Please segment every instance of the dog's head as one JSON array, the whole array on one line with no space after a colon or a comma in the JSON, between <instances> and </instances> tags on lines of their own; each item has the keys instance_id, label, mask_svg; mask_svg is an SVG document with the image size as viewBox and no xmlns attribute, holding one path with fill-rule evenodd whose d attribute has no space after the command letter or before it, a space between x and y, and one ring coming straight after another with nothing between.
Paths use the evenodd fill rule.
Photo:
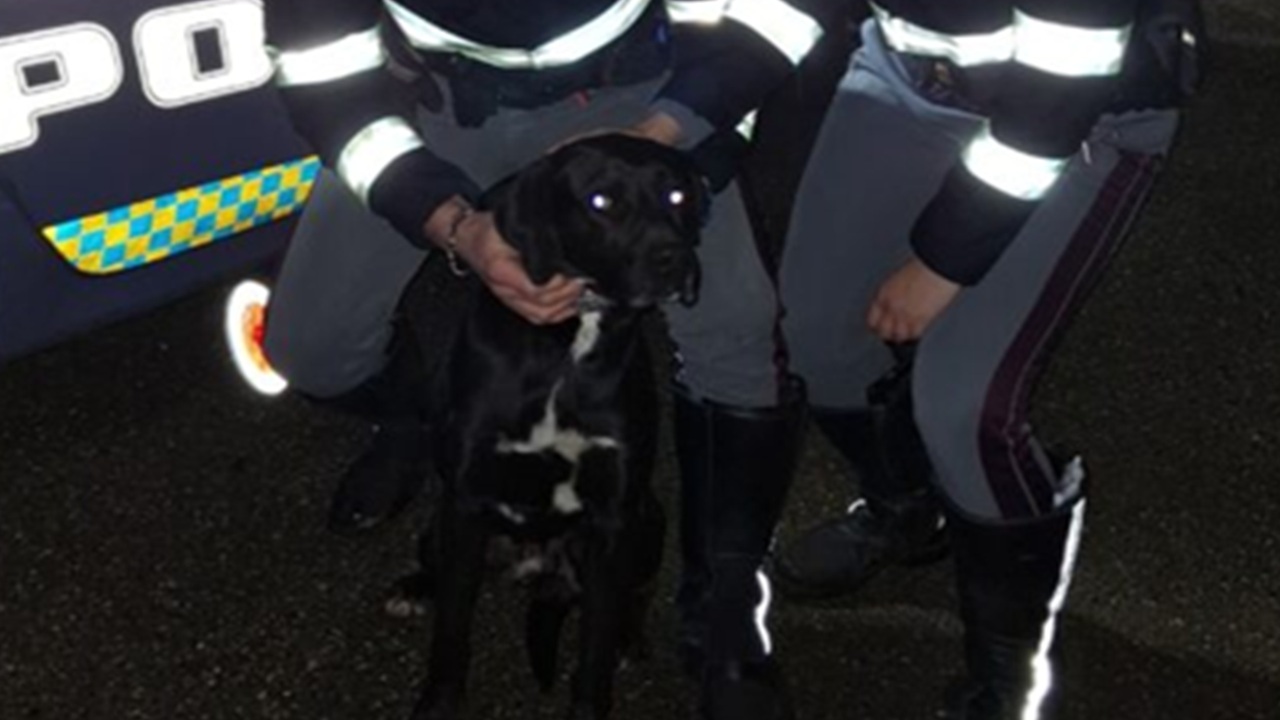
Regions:
<instances>
[{"instance_id":1,"label":"dog's head","mask_svg":"<svg viewBox=\"0 0 1280 720\"><path fill-rule=\"evenodd\" d=\"M622 135L603 135L574 142L542 158L489 191L484 204L494 211L498 231L519 251L530 278L539 285L558 272L590 279L593 291L613 304L636 308L676 299L688 305L696 301L699 272L695 253L707 191L691 160L682 152L650 141Z\"/></svg>"}]
</instances>

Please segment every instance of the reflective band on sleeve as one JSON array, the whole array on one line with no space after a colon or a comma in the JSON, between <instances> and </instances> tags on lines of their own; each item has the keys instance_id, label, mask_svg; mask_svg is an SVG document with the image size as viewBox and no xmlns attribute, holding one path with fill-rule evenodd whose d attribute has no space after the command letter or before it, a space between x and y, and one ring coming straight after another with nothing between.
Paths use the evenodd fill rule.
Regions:
<instances>
[{"instance_id":1,"label":"reflective band on sleeve","mask_svg":"<svg viewBox=\"0 0 1280 720\"><path fill-rule=\"evenodd\" d=\"M988 126L973 140L963 153L963 163L970 172L988 185L1007 195L1023 200L1032 201L1042 198L1054 184L1068 163L1068 159L1045 158L1021 152L1001 143L991 135Z\"/></svg>"},{"instance_id":2,"label":"reflective band on sleeve","mask_svg":"<svg viewBox=\"0 0 1280 720\"><path fill-rule=\"evenodd\" d=\"M392 0L385 0L384 5L416 49L439 52L455 52L496 67L511 69L537 69L567 65L581 60L625 34L644 13L651 0L620 0L594 19L536 48L529 49L496 47L481 44L437 26Z\"/></svg>"},{"instance_id":3,"label":"reflective band on sleeve","mask_svg":"<svg viewBox=\"0 0 1280 720\"><path fill-rule=\"evenodd\" d=\"M766 39L785 55L794 64L798 64L822 36L822 28L814 19L781 0L736 0L728 6L727 16L747 26Z\"/></svg>"},{"instance_id":4,"label":"reflective band on sleeve","mask_svg":"<svg viewBox=\"0 0 1280 720\"><path fill-rule=\"evenodd\" d=\"M1015 44L1014 28L1009 26L990 33L963 35L949 35L915 25L903 19L892 15L882 7L872 4L878 24L889 46L900 52L925 56L947 58L958 66L965 67L1006 62L1013 59Z\"/></svg>"},{"instance_id":5,"label":"reflective band on sleeve","mask_svg":"<svg viewBox=\"0 0 1280 720\"><path fill-rule=\"evenodd\" d=\"M385 63L386 53L377 27L346 37L328 44L302 51L285 51L276 54L277 84L283 87L316 84L337 80L380 67Z\"/></svg>"},{"instance_id":6,"label":"reflective band on sleeve","mask_svg":"<svg viewBox=\"0 0 1280 720\"><path fill-rule=\"evenodd\" d=\"M673 23L715 24L726 18L732 19L746 26L769 42L789 59L792 64L798 64L824 34L821 26L811 17L782 0L667 0L666 5L668 17Z\"/></svg>"},{"instance_id":7,"label":"reflective band on sleeve","mask_svg":"<svg viewBox=\"0 0 1280 720\"><path fill-rule=\"evenodd\" d=\"M720 22L725 16L731 0L666 0L665 5L668 19L674 23L701 24L714 24Z\"/></svg>"},{"instance_id":8,"label":"reflective band on sleeve","mask_svg":"<svg viewBox=\"0 0 1280 720\"><path fill-rule=\"evenodd\" d=\"M1015 15L1016 61L1024 65L1057 75L1070 77L1112 76L1120 72L1132 27L1093 29L1067 25L1041 20L1018 10Z\"/></svg>"},{"instance_id":9,"label":"reflective band on sleeve","mask_svg":"<svg viewBox=\"0 0 1280 720\"><path fill-rule=\"evenodd\" d=\"M369 191L383 171L394 161L401 156L425 145L405 119L393 116L377 120L358 132L341 152L337 165L338 174L366 205Z\"/></svg>"}]
</instances>

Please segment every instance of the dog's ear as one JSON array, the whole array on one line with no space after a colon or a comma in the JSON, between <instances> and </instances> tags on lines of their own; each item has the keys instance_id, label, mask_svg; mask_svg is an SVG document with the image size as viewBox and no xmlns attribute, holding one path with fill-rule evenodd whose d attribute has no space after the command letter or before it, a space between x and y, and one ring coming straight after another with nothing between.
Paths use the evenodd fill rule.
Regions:
<instances>
[{"instance_id":1,"label":"dog's ear","mask_svg":"<svg viewBox=\"0 0 1280 720\"><path fill-rule=\"evenodd\" d=\"M555 218L556 196L554 185L557 165L552 158L544 157L495 185L485 195L481 205L493 212L495 226L504 239L519 252L526 272L535 284L542 285L563 268L563 247Z\"/></svg>"}]
</instances>

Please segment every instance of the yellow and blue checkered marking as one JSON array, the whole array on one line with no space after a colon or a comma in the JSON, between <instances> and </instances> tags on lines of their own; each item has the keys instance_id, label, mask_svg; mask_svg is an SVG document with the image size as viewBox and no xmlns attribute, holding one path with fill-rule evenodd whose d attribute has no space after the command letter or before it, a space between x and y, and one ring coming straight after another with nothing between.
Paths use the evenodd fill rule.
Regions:
<instances>
[{"instance_id":1,"label":"yellow and blue checkered marking","mask_svg":"<svg viewBox=\"0 0 1280 720\"><path fill-rule=\"evenodd\" d=\"M108 275L154 263L223 240L250 229L276 221L297 211L308 199L320 169L320 162L314 156L256 170L48 227L43 230L43 235L66 261L82 272L94 275Z\"/></svg>"}]
</instances>

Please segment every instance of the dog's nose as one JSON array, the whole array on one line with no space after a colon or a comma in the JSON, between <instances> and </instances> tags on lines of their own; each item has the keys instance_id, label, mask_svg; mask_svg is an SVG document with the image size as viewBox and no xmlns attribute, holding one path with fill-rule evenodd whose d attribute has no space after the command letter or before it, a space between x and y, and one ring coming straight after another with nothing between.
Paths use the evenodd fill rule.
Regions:
<instances>
[{"instance_id":1,"label":"dog's nose","mask_svg":"<svg viewBox=\"0 0 1280 720\"><path fill-rule=\"evenodd\" d=\"M645 252L641 266L643 275L638 285L647 289L653 298L660 298L664 301L680 301L690 303L696 299L696 291L697 257L692 247L684 242L668 240L652 244Z\"/></svg>"}]
</instances>

